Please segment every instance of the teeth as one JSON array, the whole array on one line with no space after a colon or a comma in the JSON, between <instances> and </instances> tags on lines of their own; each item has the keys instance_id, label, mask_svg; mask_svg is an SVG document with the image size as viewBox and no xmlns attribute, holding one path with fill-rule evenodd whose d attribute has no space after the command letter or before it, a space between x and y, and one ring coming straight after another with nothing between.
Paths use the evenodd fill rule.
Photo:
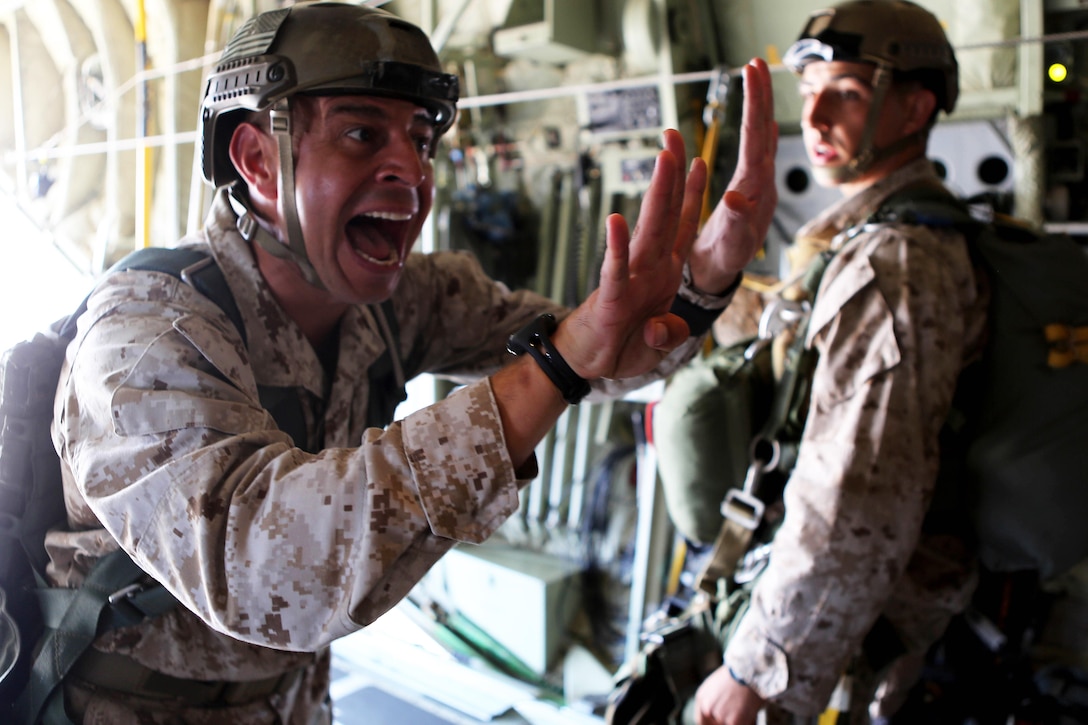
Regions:
<instances>
[{"instance_id":1,"label":"teeth","mask_svg":"<svg viewBox=\"0 0 1088 725\"><path fill-rule=\"evenodd\" d=\"M395 266L399 260L396 254L387 259L378 259L358 249L353 247L356 254L368 261L374 264L390 267Z\"/></svg>"},{"instance_id":2,"label":"teeth","mask_svg":"<svg viewBox=\"0 0 1088 725\"><path fill-rule=\"evenodd\" d=\"M364 214L365 217L394 221L406 221L412 218L412 214L406 213L389 212L381 211L377 211Z\"/></svg>"}]
</instances>

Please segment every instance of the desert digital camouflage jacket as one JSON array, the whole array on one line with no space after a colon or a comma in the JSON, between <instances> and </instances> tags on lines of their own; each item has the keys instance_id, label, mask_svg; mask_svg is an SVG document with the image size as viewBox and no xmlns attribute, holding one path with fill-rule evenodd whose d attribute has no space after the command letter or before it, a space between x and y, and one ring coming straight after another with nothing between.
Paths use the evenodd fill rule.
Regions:
<instances>
[{"instance_id":1,"label":"desert digital camouflage jacket","mask_svg":"<svg viewBox=\"0 0 1088 725\"><path fill-rule=\"evenodd\" d=\"M960 370L980 349L985 319L985 293L979 290L964 239L957 232L894 224L870 228L848 240L835 235L866 220L891 193L922 180L938 181L924 158L831 208L800 230L798 236L832 239L838 249L824 275L810 321L807 343L818 351L810 407L797 462L784 493L786 515L774 541L770 563L753 592L752 606L727 648L725 662L761 695L797 714L814 715L824 708L840 675L879 615L884 614L909 649L922 652L941 634L952 614L965 606L975 583L969 555L957 538L922 535L922 524L933 493L938 467L938 435L947 414Z\"/></svg>"},{"instance_id":2,"label":"desert digital camouflage jacket","mask_svg":"<svg viewBox=\"0 0 1088 725\"><path fill-rule=\"evenodd\" d=\"M174 276L151 272L114 273L98 285L69 350L57 397L53 439L61 456L71 531L50 534L51 575L60 586L77 586L93 561L120 545L184 605L163 617L99 637L96 649L129 657L157 672L197 680L256 680L303 667L307 677L274 699L221 712L185 712L188 722L308 722L327 693L327 645L366 625L393 606L454 543L483 541L518 507L517 488L535 474L535 460L517 472L510 462L490 384L485 378L461 388L448 399L383 428L367 428L368 367L387 347L369 308L350 308L340 323L336 370L327 372L297 326L287 318L263 282L247 243L235 232L235 217L220 192L203 232L181 243L208 247L225 274L245 324L247 345L221 309ZM543 311L564 312L531 292L513 292L489 279L468 253L412 254L393 299L406 378L428 371L479 379L505 362L507 337ZM296 446L258 403L257 384L301 390L310 452ZM161 710L140 702L121 703L79 692L88 722L146 721L177 721L179 708ZM672 371L701 346L694 337L645 379L595 385L598 394L614 395ZM691 300L715 307L727 301L684 292Z\"/></svg>"}]
</instances>

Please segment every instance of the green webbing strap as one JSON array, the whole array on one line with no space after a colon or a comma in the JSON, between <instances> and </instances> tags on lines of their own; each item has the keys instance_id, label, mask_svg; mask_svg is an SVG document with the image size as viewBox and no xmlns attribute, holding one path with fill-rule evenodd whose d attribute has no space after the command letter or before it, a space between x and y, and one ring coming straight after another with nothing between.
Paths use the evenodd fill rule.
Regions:
<instances>
[{"instance_id":1,"label":"green webbing strap","mask_svg":"<svg viewBox=\"0 0 1088 725\"><path fill-rule=\"evenodd\" d=\"M164 587L156 583L150 583L145 587L133 583L132 591L116 597L104 613L98 629L103 632L137 624L145 619L160 616L175 608L179 602ZM64 616L78 595L79 590L54 587L45 587L35 590L42 616L44 627L48 630L59 629Z\"/></svg>"},{"instance_id":2,"label":"green webbing strap","mask_svg":"<svg viewBox=\"0 0 1088 725\"><path fill-rule=\"evenodd\" d=\"M369 393L367 419L367 426L384 428L393 421L396 407L407 398L404 364L398 351L398 343L400 339L400 327L390 298L377 305L371 305L371 311L379 325L381 335L387 346L386 351L368 368Z\"/></svg>"},{"instance_id":3,"label":"green webbing strap","mask_svg":"<svg viewBox=\"0 0 1088 725\"><path fill-rule=\"evenodd\" d=\"M99 560L88 575L82 587L78 589L60 620L58 628L47 631L36 659L32 667L26 689L16 703L17 722L32 724L38 722L47 706L51 718L61 713L63 720L43 720L48 725L54 722L69 723L63 708L63 689L60 684L77 660L99 635L99 624L103 611L109 607L111 597L145 575L123 550L119 549ZM59 704L50 704L51 699L60 700Z\"/></svg>"},{"instance_id":4,"label":"green webbing strap","mask_svg":"<svg viewBox=\"0 0 1088 725\"><path fill-rule=\"evenodd\" d=\"M207 253L194 249L148 247L134 251L112 266L105 274L121 271L153 271L169 274L180 279L214 302L231 319L245 344L246 340L245 327L231 291L220 268ZM88 295L73 314L68 317L60 327L58 334L70 340L76 334L76 321L86 310L90 295Z\"/></svg>"},{"instance_id":5,"label":"green webbing strap","mask_svg":"<svg viewBox=\"0 0 1088 725\"><path fill-rule=\"evenodd\" d=\"M799 435L802 414L807 404L807 391L801 388L809 384L810 373L805 342L811 311L798 326L795 337L788 351L784 374L776 387L771 412L756 440L772 441L780 445L781 439ZM738 564L750 546L756 528L743 525L734 518L725 515L713 548L696 580L696 587L712 596L720 595L718 582L731 579ZM801 283L808 299L814 301L821 279L835 252L825 250L814 258ZM751 467L762 466L756 475L762 476L767 461L761 461L756 455L757 446L753 445ZM758 496L758 479L747 493ZM727 499L723 506L741 505L739 501ZM750 516L752 512L745 510L744 515Z\"/></svg>"},{"instance_id":6,"label":"green webbing strap","mask_svg":"<svg viewBox=\"0 0 1088 725\"><path fill-rule=\"evenodd\" d=\"M795 337L787 351L783 376L775 392L771 413L758 437L768 441L791 440L799 435L803 422L803 414L808 402L807 388L811 375L810 365L806 363L807 350L805 345L811 314L811 308L796 329ZM807 300L814 304L819 286L827 267L834 255L834 251L828 250L816 255L801 282Z\"/></svg>"}]
</instances>

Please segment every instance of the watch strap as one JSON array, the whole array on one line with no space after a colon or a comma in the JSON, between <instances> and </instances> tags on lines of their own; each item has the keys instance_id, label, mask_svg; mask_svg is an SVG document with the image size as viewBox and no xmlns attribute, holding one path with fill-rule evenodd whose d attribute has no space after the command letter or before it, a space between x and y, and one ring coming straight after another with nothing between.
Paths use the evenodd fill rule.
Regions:
<instances>
[{"instance_id":1,"label":"watch strap","mask_svg":"<svg viewBox=\"0 0 1088 725\"><path fill-rule=\"evenodd\" d=\"M670 312L682 318L688 324L690 336L697 337L709 331L714 322L724 312L724 307L706 308L678 292L670 308ZM743 278L741 273L726 291L715 297L727 298L732 295L739 287ZM685 284L693 290L689 269L685 267Z\"/></svg>"},{"instance_id":2,"label":"watch strap","mask_svg":"<svg viewBox=\"0 0 1088 725\"><path fill-rule=\"evenodd\" d=\"M680 317L688 324L690 336L697 337L702 335L710 329L714 322L722 313L723 309L710 309L704 308L677 295L674 299L669 311Z\"/></svg>"},{"instance_id":3,"label":"watch strap","mask_svg":"<svg viewBox=\"0 0 1088 725\"><path fill-rule=\"evenodd\" d=\"M579 403L590 391L590 384L570 367L553 345L550 337L559 326L554 315L545 313L541 315L510 337L508 344L508 351L516 355L528 353L558 389L566 402L573 405Z\"/></svg>"}]
</instances>

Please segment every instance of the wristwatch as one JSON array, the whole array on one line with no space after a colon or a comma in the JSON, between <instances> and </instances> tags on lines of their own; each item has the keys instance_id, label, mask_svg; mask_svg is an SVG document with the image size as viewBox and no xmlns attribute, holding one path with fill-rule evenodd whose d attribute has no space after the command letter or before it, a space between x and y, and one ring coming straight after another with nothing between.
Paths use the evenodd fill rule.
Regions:
<instances>
[{"instance_id":1,"label":"wristwatch","mask_svg":"<svg viewBox=\"0 0 1088 725\"><path fill-rule=\"evenodd\" d=\"M566 402L573 405L579 403L590 391L590 383L573 371L552 344L550 336L559 326L553 314L542 314L509 338L508 351L515 355L529 354L558 389Z\"/></svg>"}]
</instances>

